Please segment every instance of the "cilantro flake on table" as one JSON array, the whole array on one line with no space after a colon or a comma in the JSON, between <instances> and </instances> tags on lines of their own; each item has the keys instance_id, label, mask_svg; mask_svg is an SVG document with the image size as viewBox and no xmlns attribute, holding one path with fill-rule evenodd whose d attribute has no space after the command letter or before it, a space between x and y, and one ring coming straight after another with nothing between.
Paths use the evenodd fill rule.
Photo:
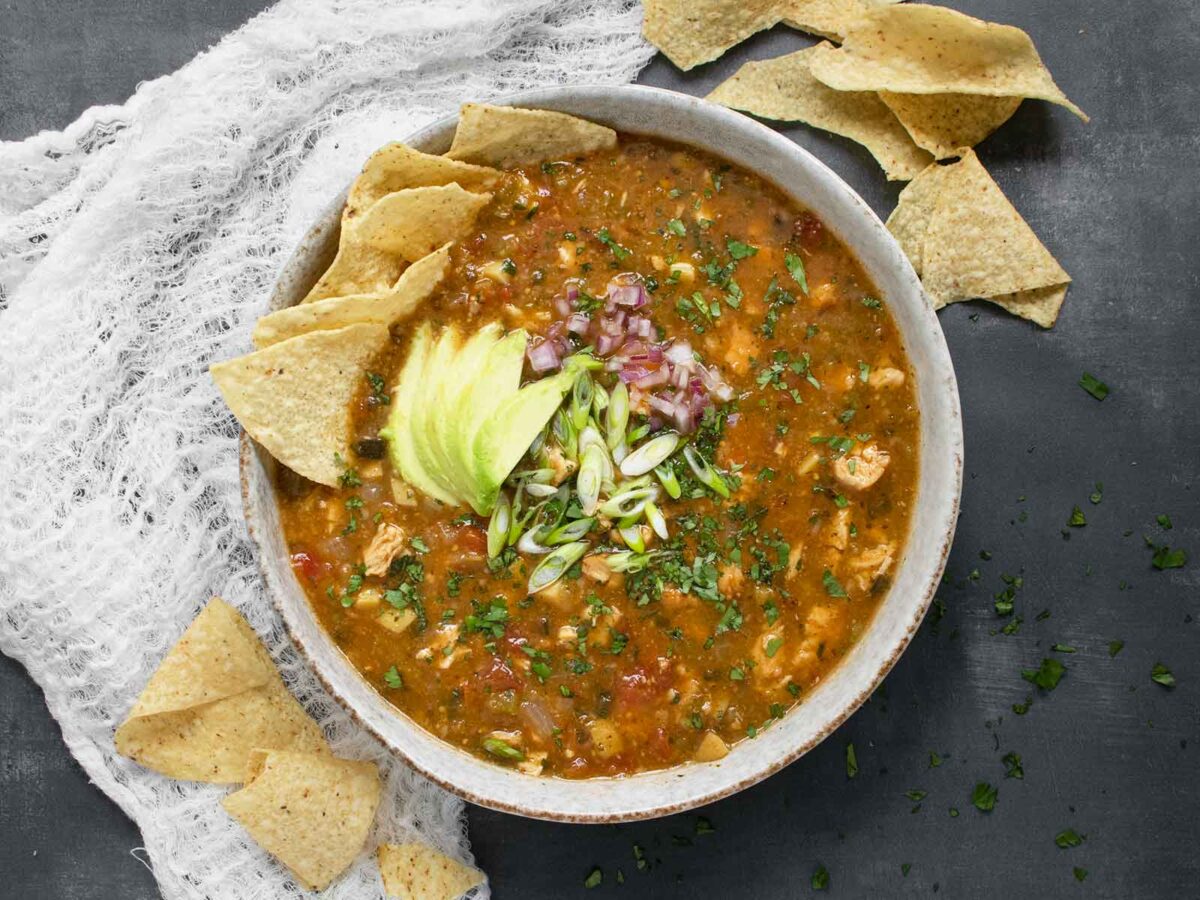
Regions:
<instances>
[{"instance_id":1,"label":"cilantro flake on table","mask_svg":"<svg viewBox=\"0 0 1200 900\"><path fill-rule=\"evenodd\" d=\"M1109 642L1108 647L1108 652L1110 657L1114 657L1120 653L1124 646L1125 641L1117 639Z\"/></svg>"},{"instance_id":2,"label":"cilantro flake on table","mask_svg":"<svg viewBox=\"0 0 1200 900\"><path fill-rule=\"evenodd\" d=\"M1023 779L1024 775L1022 761L1020 755L1010 751L1001 759L1006 768L1005 777L1010 778Z\"/></svg>"},{"instance_id":3,"label":"cilantro flake on table","mask_svg":"<svg viewBox=\"0 0 1200 900\"><path fill-rule=\"evenodd\" d=\"M1082 882L1087 878L1088 870L1077 866L1072 869L1074 877L1078 882Z\"/></svg>"},{"instance_id":4,"label":"cilantro flake on table","mask_svg":"<svg viewBox=\"0 0 1200 900\"><path fill-rule=\"evenodd\" d=\"M1082 527L1086 525L1086 519L1082 511L1078 505L1073 507L1073 508L1067 523L1069 527Z\"/></svg>"},{"instance_id":5,"label":"cilantro flake on table","mask_svg":"<svg viewBox=\"0 0 1200 900\"><path fill-rule=\"evenodd\" d=\"M1056 835L1054 840L1056 845L1061 849L1067 849L1080 846L1086 838L1077 833L1074 829L1069 828L1060 832Z\"/></svg>"},{"instance_id":6,"label":"cilantro flake on table","mask_svg":"<svg viewBox=\"0 0 1200 900\"><path fill-rule=\"evenodd\" d=\"M1084 372L1079 381L1079 386L1093 397L1099 401L1103 401L1108 395L1110 391L1109 386L1088 372Z\"/></svg>"},{"instance_id":7,"label":"cilantro flake on table","mask_svg":"<svg viewBox=\"0 0 1200 900\"><path fill-rule=\"evenodd\" d=\"M1055 689L1067 668L1058 660L1051 658L1045 658L1038 669L1034 670L1026 669L1021 672L1022 678L1043 690L1050 691Z\"/></svg>"},{"instance_id":8,"label":"cilantro flake on table","mask_svg":"<svg viewBox=\"0 0 1200 900\"><path fill-rule=\"evenodd\" d=\"M585 888L589 889L599 887L603 881L603 873L601 868L596 865L585 878L583 883Z\"/></svg>"},{"instance_id":9,"label":"cilantro flake on table","mask_svg":"<svg viewBox=\"0 0 1200 900\"><path fill-rule=\"evenodd\" d=\"M847 778L855 778L859 770L855 748L853 742L849 742L846 746L845 755L845 765Z\"/></svg>"},{"instance_id":10,"label":"cilantro flake on table","mask_svg":"<svg viewBox=\"0 0 1200 900\"><path fill-rule=\"evenodd\" d=\"M1089 501L1094 505L1098 505L1102 502L1103 496L1103 484L1100 482L1095 482L1095 490L1089 496Z\"/></svg>"},{"instance_id":11,"label":"cilantro flake on table","mask_svg":"<svg viewBox=\"0 0 1200 900\"><path fill-rule=\"evenodd\" d=\"M1176 681L1171 671L1164 665L1160 662L1156 662L1151 671L1151 679L1153 682L1169 689L1176 687Z\"/></svg>"},{"instance_id":12,"label":"cilantro flake on table","mask_svg":"<svg viewBox=\"0 0 1200 900\"><path fill-rule=\"evenodd\" d=\"M989 812L994 809L998 796L998 789L990 784L985 782L978 782L972 792L971 801L976 808L982 812Z\"/></svg>"},{"instance_id":13,"label":"cilantro flake on table","mask_svg":"<svg viewBox=\"0 0 1200 900\"><path fill-rule=\"evenodd\" d=\"M814 891L822 891L828 889L830 881L830 876L828 871L824 865L819 864L817 868L811 876L811 886Z\"/></svg>"},{"instance_id":14,"label":"cilantro flake on table","mask_svg":"<svg viewBox=\"0 0 1200 900\"><path fill-rule=\"evenodd\" d=\"M1165 530L1169 530L1173 528L1172 522L1169 516L1165 514L1160 514L1156 516L1156 521L1159 526Z\"/></svg>"}]
</instances>

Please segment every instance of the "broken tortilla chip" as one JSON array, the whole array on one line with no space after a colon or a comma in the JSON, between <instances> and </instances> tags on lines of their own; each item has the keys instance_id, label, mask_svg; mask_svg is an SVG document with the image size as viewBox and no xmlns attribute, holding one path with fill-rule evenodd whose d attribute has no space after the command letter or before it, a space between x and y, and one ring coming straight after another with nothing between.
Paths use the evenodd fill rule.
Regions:
<instances>
[{"instance_id":1,"label":"broken tortilla chip","mask_svg":"<svg viewBox=\"0 0 1200 900\"><path fill-rule=\"evenodd\" d=\"M1013 115L1022 101L1022 97L996 97L968 94L904 94L882 91L878 95L897 117L917 145L930 152L937 160L956 156L961 148L974 146L986 138Z\"/></svg>"},{"instance_id":2,"label":"broken tortilla chip","mask_svg":"<svg viewBox=\"0 0 1200 900\"><path fill-rule=\"evenodd\" d=\"M779 0L644 0L643 37L666 55L677 67L685 71L718 58L727 50L758 32L772 27L779 22L783 14Z\"/></svg>"},{"instance_id":3,"label":"broken tortilla chip","mask_svg":"<svg viewBox=\"0 0 1200 900\"><path fill-rule=\"evenodd\" d=\"M305 333L238 358L211 365L210 374L242 427L278 461L304 477L323 485L336 486L345 466L337 460L349 458L350 432L349 405L362 384L366 366L389 340L389 328L380 324L358 323L340 329Z\"/></svg>"},{"instance_id":4,"label":"broken tortilla chip","mask_svg":"<svg viewBox=\"0 0 1200 900\"><path fill-rule=\"evenodd\" d=\"M876 8L897 3L902 0L784 0L780 5L784 24L792 28L838 41L842 40L849 26L855 19Z\"/></svg>"},{"instance_id":5,"label":"broken tortilla chip","mask_svg":"<svg viewBox=\"0 0 1200 900\"><path fill-rule=\"evenodd\" d=\"M372 248L410 261L420 259L446 243L463 237L470 228L480 210L491 200L491 193L472 193L453 183L447 185L406 189L389 194L372 205L353 227L355 238Z\"/></svg>"},{"instance_id":6,"label":"broken tortilla chip","mask_svg":"<svg viewBox=\"0 0 1200 900\"><path fill-rule=\"evenodd\" d=\"M500 167L512 167L552 160L569 159L616 146L617 136L614 130L580 118L558 112L467 103L461 107L458 124L451 146L446 155L449 159Z\"/></svg>"},{"instance_id":7,"label":"broken tortilla chip","mask_svg":"<svg viewBox=\"0 0 1200 900\"><path fill-rule=\"evenodd\" d=\"M905 4L882 7L865 14L848 27L842 47L823 46L811 60L812 75L827 85L841 91L886 91L917 94L961 93L1046 100L1066 107L1086 121L1088 117L1057 87L1027 33L1015 27L985 22L943 7Z\"/></svg>"},{"instance_id":8,"label":"broken tortilla chip","mask_svg":"<svg viewBox=\"0 0 1200 900\"><path fill-rule=\"evenodd\" d=\"M256 772L244 788L223 798L222 807L245 828L253 839L292 871L300 883L312 890L321 890L346 869L362 851L380 799L381 787L376 764L307 753L272 751L255 757Z\"/></svg>"},{"instance_id":9,"label":"broken tortilla chip","mask_svg":"<svg viewBox=\"0 0 1200 900\"><path fill-rule=\"evenodd\" d=\"M962 160L952 165L931 167L901 193L899 203L887 224L917 269L935 308L973 298L985 299L1049 329L1054 324L1071 279L1004 195L972 151L965 148Z\"/></svg>"},{"instance_id":10,"label":"broken tortilla chip","mask_svg":"<svg viewBox=\"0 0 1200 900\"><path fill-rule=\"evenodd\" d=\"M253 630L235 610L219 598L211 600L160 664L115 736L116 750L147 767L176 779L236 784L246 780L250 751L256 747L303 750L315 753L328 752L321 731L290 695Z\"/></svg>"},{"instance_id":11,"label":"broken tortilla chip","mask_svg":"<svg viewBox=\"0 0 1200 900\"><path fill-rule=\"evenodd\" d=\"M259 319L252 334L255 345L260 349L306 332L336 329L355 323L371 323L390 326L414 313L434 290L443 278L449 259L450 243L418 260L408 267L390 290L376 294L365 294L328 298L279 310Z\"/></svg>"},{"instance_id":12,"label":"broken tortilla chip","mask_svg":"<svg viewBox=\"0 0 1200 900\"><path fill-rule=\"evenodd\" d=\"M418 843L407 843L398 845L384 844L378 848L378 864L382 875L385 891L389 896L412 900L455 900L485 881L485 875L477 869L462 864L426 845Z\"/></svg>"},{"instance_id":13,"label":"broken tortilla chip","mask_svg":"<svg viewBox=\"0 0 1200 900\"><path fill-rule=\"evenodd\" d=\"M815 79L809 70L809 63L819 49L831 45L821 45L769 60L745 63L731 78L717 87L706 99L769 119L798 121L839 134L863 144L879 162L890 180L912 179L930 164L932 157L916 145L897 119L875 93L834 91Z\"/></svg>"},{"instance_id":14,"label":"broken tortilla chip","mask_svg":"<svg viewBox=\"0 0 1200 900\"><path fill-rule=\"evenodd\" d=\"M488 191L504 174L493 168L474 165L441 156L422 153L402 143L390 143L379 149L369 158L349 191L343 215L343 223L359 217L372 205L386 195L410 188L446 185L452 183L470 191Z\"/></svg>"}]
</instances>

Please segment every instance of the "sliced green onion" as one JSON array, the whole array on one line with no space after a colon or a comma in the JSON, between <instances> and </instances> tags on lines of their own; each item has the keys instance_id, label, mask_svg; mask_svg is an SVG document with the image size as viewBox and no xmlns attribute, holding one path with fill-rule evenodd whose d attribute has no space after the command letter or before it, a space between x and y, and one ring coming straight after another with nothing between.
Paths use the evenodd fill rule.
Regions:
<instances>
[{"instance_id":1,"label":"sliced green onion","mask_svg":"<svg viewBox=\"0 0 1200 900\"><path fill-rule=\"evenodd\" d=\"M545 544L553 546L581 540L591 529L595 522L594 516L570 521L554 530L545 539Z\"/></svg>"},{"instance_id":2,"label":"sliced green onion","mask_svg":"<svg viewBox=\"0 0 1200 900\"><path fill-rule=\"evenodd\" d=\"M541 450L545 444L547 437L547 432L544 428L533 440L528 451L529 455L536 456Z\"/></svg>"},{"instance_id":3,"label":"sliced green onion","mask_svg":"<svg viewBox=\"0 0 1200 900\"><path fill-rule=\"evenodd\" d=\"M633 450L620 464L621 473L628 477L636 477L649 473L673 454L680 442L680 436L674 432L664 432Z\"/></svg>"},{"instance_id":4,"label":"sliced green onion","mask_svg":"<svg viewBox=\"0 0 1200 900\"><path fill-rule=\"evenodd\" d=\"M548 484L554 476L554 469L550 468L538 468L514 473L510 475L508 480L514 483L529 482L543 484Z\"/></svg>"},{"instance_id":5,"label":"sliced green onion","mask_svg":"<svg viewBox=\"0 0 1200 900\"><path fill-rule=\"evenodd\" d=\"M620 551L608 554L602 558L605 563L611 571L619 573L634 573L643 570L650 561L652 554L641 554L630 551Z\"/></svg>"},{"instance_id":6,"label":"sliced green onion","mask_svg":"<svg viewBox=\"0 0 1200 900\"><path fill-rule=\"evenodd\" d=\"M593 401L593 414L598 422L609 406L609 394L603 387L596 385L594 390Z\"/></svg>"},{"instance_id":7,"label":"sliced green onion","mask_svg":"<svg viewBox=\"0 0 1200 900\"><path fill-rule=\"evenodd\" d=\"M528 592L533 594L545 589L559 580L584 554L590 548L588 543L580 541L558 547L540 561L531 574L528 583Z\"/></svg>"},{"instance_id":8,"label":"sliced green onion","mask_svg":"<svg viewBox=\"0 0 1200 900\"><path fill-rule=\"evenodd\" d=\"M517 549L521 552L530 555L543 555L551 552L551 548L545 545L538 540L538 536L544 529L539 526L535 526L523 533L517 542Z\"/></svg>"},{"instance_id":9,"label":"sliced green onion","mask_svg":"<svg viewBox=\"0 0 1200 900\"><path fill-rule=\"evenodd\" d=\"M583 453L581 465L576 477L575 486L583 513L587 516L592 516L596 512L599 502L599 498L605 479L605 467L607 456L603 447L591 443Z\"/></svg>"},{"instance_id":10,"label":"sliced green onion","mask_svg":"<svg viewBox=\"0 0 1200 900\"><path fill-rule=\"evenodd\" d=\"M679 499L682 494L682 488L675 473L674 467L670 462L666 462L655 468L654 473L658 480L672 499Z\"/></svg>"},{"instance_id":11,"label":"sliced green onion","mask_svg":"<svg viewBox=\"0 0 1200 900\"><path fill-rule=\"evenodd\" d=\"M644 509L645 516L647 521L660 539L667 540L669 535L666 518L656 504L649 502Z\"/></svg>"},{"instance_id":12,"label":"sliced green onion","mask_svg":"<svg viewBox=\"0 0 1200 900\"><path fill-rule=\"evenodd\" d=\"M684 455L697 480L723 498L729 498L730 494L729 487L722 477L695 449L691 444L684 448Z\"/></svg>"},{"instance_id":13,"label":"sliced green onion","mask_svg":"<svg viewBox=\"0 0 1200 900\"><path fill-rule=\"evenodd\" d=\"M641 525L636 523L623 527L619 527L618 532L624 542L630 549L636 553L644 553L646 548L644 538L642 532Z\"/></svg>"},{"instance_id":14,"label":"sliced green onion","mask_svg":"<svg viewBox=\"0 0 1200 900\"><path fill-rule=\"evenodd\" d=\"M604 362L587 352L582 351L566 358L563 363L563 369L579 371L588 371L603 368Z\"/></svg>"},{"instance_id":15,"label":"sliced green onion","mask_svg":"<svg viewBox=\"0 0 1200 900\"><path fill-rule=\"evenodd\" d=\"M535 482L531 482L524 485L524 489L529 495L539 499L553 496L558 492L558 488L554 485Z\"/></svg>"},{"instance_id":16,"label":"sliced green onion","mask_svg":"<svg viewBox=\"0 0 1200 900\"><path fill-rule=\"evenodd\" d=\"M624 438L629 416L629 398L627 386L622 382L618 382L611 394L605 420L607 444L610 450L615 453L618 447L624 443Z\"/></svg>"},{"instance_id":17,"label":"sliced green onion","mask_svg":"<svg viewBox=\"0 0 1200 900\"><path fill-rule=\"evenodd\" d=\"M594 395L593 382L589 373L585 371L575 380L570 403L570 414L572 422L577 430L583 429L587 423L591 409Z\"/></svg>"},{"instance_id":18,"label":"sliced green onion","mask_svg":"<svg viewBox=\"0 0 1200 900\"><path fill-rule=\"evenodd\" d=\"M488 738L483 741L483 748L492 755L505 760L524 761L525 757L524 753L519 749L514 747L502 740L495 738Z\"/></svg>"},{"instance_id":19,"label":"sliced green onion","mask_svg":"<svg viewBox=\"0 0 1200 900\"><path fill-rule=\"evenodd\" d=\"M599 506L598 510L600 514L610 519L621 519L641 513L646 503L654 500L657 495L657 489L652 486L648 486L627 490L623 490Z\"/></svg>"},{"instance_id":20,"label":"sliced green onion","mask_svg":"<svg viewBox=\"0 0 1200 900\"><path fill-rule=\"evenodd\" d=\"M626 443L631 446L650 433L650 427L648 423L645 423L630 431L626 437Z\"/></svg>"},{"instance_id":21,"label":"sliced green onion","mask_svg":"<svg viewBox=\"0 0 1200 900\"><path fill-rule=\"evenodd\" d=\"M498 495L489 523L487 533L487 552L489 558L496 558L507 546L512 518L512 508L507 493L501 490Z\"/></svg>"},{"instance_id":22,"label":"sliced green onion","mask_svg":"<svg viewBox=\"0 0 1200 900\"><path fill-rule=\"evenodd\" d=\"M551 425L551 429L565 456L575 462L577 458L577 444L578 432L571 418L565 409L560 408L556 413Z\"/></svg>"}]
</instances>

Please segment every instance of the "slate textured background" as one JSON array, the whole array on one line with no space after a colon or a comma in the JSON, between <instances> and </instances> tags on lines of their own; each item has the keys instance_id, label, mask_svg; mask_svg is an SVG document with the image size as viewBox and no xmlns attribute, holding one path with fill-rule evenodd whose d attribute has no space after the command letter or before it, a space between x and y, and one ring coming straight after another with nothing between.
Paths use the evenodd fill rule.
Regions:
<instances>
[{"instance_id":1,"label":"slate textured background","mask_svg":"<svg viewBox=\"0 0 1200 900\"><path fill-rule=\"evenodd\" d=\"M964 503L939 625L928 622L879 694L823 745L775 778L702 811L716 833L696 836L696 814L627 826L573 827L531 822L471 807L472 844L499 897L808 897L812 872L821 864L830 872L829 896L1182 898L1200 896L1200 624L1200 316L1200 130L1200 6L1188 0L1028 0L955 0L955 8L1029 30L1062 88L1094 117L1087 127L1059 108L1030 102L979 150L984 163L1076 280L1058 326L1048 334L980 303L960 305L940 313L962 387L967 449ZM0 140L64 126L90 104L123 101L140 81L171 71L265 6L260 0L5 0L0 3ZM140 835L72 761L37 689L16 663L0 657L0 871L6 896L36 898L152 898L154 881L134 855ZM756 37L716 63L684 75L659 58L643 73L643 82L703 95L745 61L799 49L810 40L781 27ZM858 146L798 125L782 131L823 158L886 216L897 192ZM1010 709L1032 692L1019 673L1052 654L1066 662L1068 675L1022 717ZM1016 635L1001 635L991 601L1005 574L1024 578L1015 606L1025 623ZM1152 570L1143 534L1191 552L1189 566L1166 573ZM972 808L969 795L978 780L999 786L998 804L988 815ZM1109 382L1113 393L1100 404L1076 386L1084 369ZM1179 685L1170 691L1149 680L1158 660L1172 668ZM1001 757L1011 751L1022 755L1025 779L1006 779ZM1087 836L1081 847L1059 850L1053 837L1068 826ZM581 883L594 864L604 870L603 888L588 893ZM1074 504L1085 510L1087 526L1061 534ZM861 771L848 780L843 754L854 743ZM651 870L636 871L632 844L645 847ZM1164 534L1154 521L1165 512L1175 527ZM1051 653L1055 641L1076 647L1074 655ZM1098 480L1104 487L1100 505L1088 502ZM910 789L928 792L918 805L904 795ZM1119 656L1108 655L1113 639L1126 642Z\"/></svg>"}]
</instances>

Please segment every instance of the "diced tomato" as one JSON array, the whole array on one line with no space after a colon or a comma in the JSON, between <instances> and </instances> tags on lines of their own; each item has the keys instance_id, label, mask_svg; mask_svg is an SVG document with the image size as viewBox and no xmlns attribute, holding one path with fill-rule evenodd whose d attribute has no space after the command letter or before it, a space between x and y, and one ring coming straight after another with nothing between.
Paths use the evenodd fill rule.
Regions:
<instances>
[{"instance_id":1,"label":"diced tomato","mask_svg":"<svg viewBox=\"0 0 1200 900\"><path fill-rule=\"evenodd\" d=\"M817 249L824 243L825 235L825 229L821 221L811 213L806 211L795 220L793 231L794 238L802 249L811 252Z\"/></svg>"},{"instance_id":2,"label":"diced tomato","mask_svg":"<svg viewBox=\"0 0 1200 900\"><path fill-rule=\"evenodd\" d=\"M618 711L627 713L633 710L653 705L661 696L663 688L658 683L658 679L644 667L640 666L619 677L614 689L614 703Z\"/></svg>"},{"instance_id":3,"label":"diced tomato","mask_svg":"<svg viewBox=\"0 0 1200 900\"><path fill-rule=\"evenodd\" d=\"M483 528L471 525L465 525L458 528L451 539L454 549L460 553L472 555L485 555L487 548L487 533Z\"/></svg>"},{"instance_id":4,"label":"diced tomato","mask_svg":"<svg viewBox=\"0 0 1200 900\"><path fill-rule=\"evenodd\" d=\"M513 689L521 685L520 680L515 674L504 662L500 657L494 657L489 668L479 673L480 680L491 687L493 691Z\"/></svg>"},{"instance_id":5,"label":"diced tomato","mask_svg":"<svg viewBox=\"0 0 1200 900\"><path fill-rule=\"evenodd\" d=\"M301 551L292 554L291 563L294 570L308 581L316 581L321 575L327 566L313 554Z\"/></svg>"}]
</instances>

